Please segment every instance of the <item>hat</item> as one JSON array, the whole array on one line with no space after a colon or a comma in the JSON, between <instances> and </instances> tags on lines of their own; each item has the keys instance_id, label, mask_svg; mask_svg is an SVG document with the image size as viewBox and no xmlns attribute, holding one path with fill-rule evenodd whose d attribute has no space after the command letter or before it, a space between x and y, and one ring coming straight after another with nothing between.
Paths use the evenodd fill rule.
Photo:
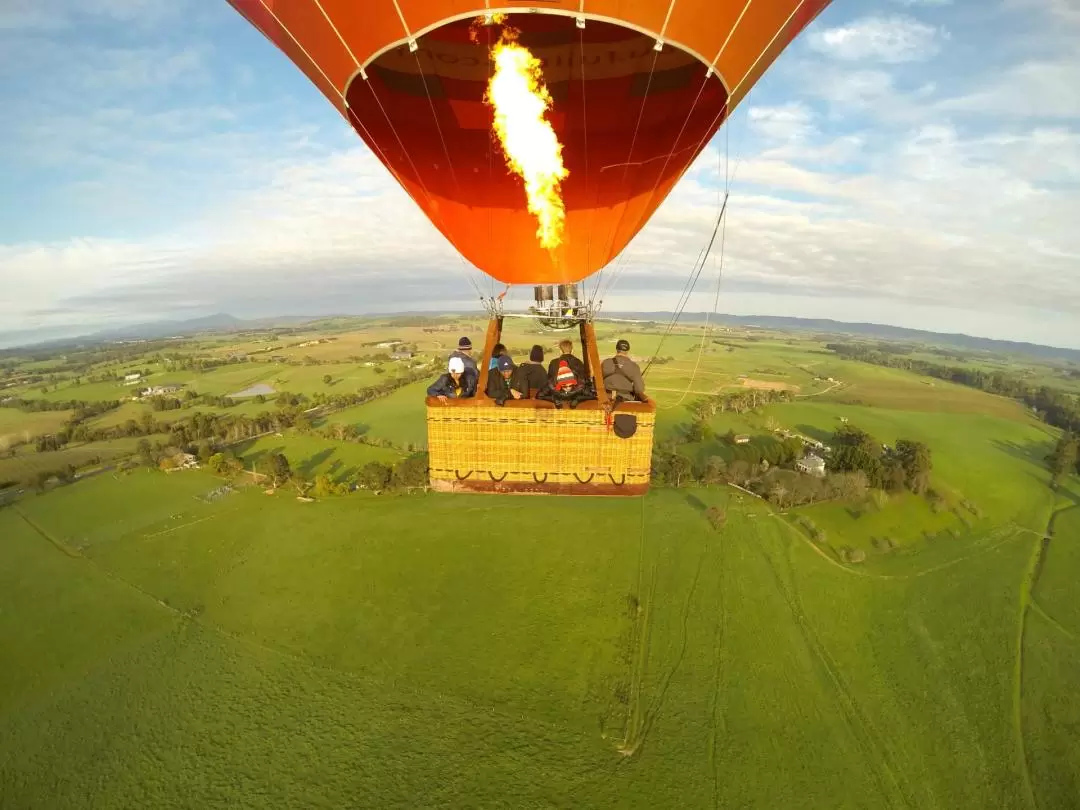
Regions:
<instances>
[{"instance_id":1,"label":"hat","mask_svg":"<svg viewBox=\"0 0 1080 810\"><path fill-rule=\"evenodd\" d=\"M464 373L465 367L463 359L459 357L450 357L448 364L448 371L451 373Z\"/></svg>"},{"instance_id":2,"label":"hat","mask_svg":"<svg viewBox=\"0 0 1080 810\"><path fill-rule=\"evenodd\" d=\"M542 345L534 345L531 350L529 358L531 362L542 362L544 358L544 351Z\"/></svg>"},{"instance_id":3,"label":"hat","mask_svg":"<svg viewBox=\"0 0 1080 810\"><path fill-rule=\"evenodd\" d=\"M458 342L458 349L471 349L472 345L471 341L469 337L465 336L460 338Z\"/></svg>"},{"instance_id":4,"label":"hat","mask_svg":"<svg viewBox=\"0 0 1080 810\"><path fill-rule=\"evenodd\" d=\"M499 371L509 371L513 370L514 366L513 362L509 356L502 355L497 358L497 367Z\"/></svg>"},{"instance_id":5,"label":"hat","mask_svg":"<svg viewBox=\"0 0 1080 810\"><path fill-rule=\"evenodd\" d=\"M619 339L616 344L616 351L630 351L630 345L628 341L624 339Z\"/></svg>"}]
</instances>

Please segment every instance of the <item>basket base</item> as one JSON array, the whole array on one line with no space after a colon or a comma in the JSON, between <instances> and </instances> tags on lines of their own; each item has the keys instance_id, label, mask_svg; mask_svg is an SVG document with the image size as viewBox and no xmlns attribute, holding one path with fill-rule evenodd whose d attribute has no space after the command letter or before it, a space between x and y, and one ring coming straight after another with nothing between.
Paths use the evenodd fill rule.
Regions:
<instances>
[{"instance_id":1,"label":"basket base","mask_svg":"<svg viewBox=\"0 0 1080 810\"><path fill-rule=\"evenodd\" d=\"M649 483L617 485L609 482L599 483L547 483L473 480L451 481L439 479L431 479L431 489L438 492L455 493L540 495L623 497L645 495L649 489Z\"/></svg>"}]
</instances>

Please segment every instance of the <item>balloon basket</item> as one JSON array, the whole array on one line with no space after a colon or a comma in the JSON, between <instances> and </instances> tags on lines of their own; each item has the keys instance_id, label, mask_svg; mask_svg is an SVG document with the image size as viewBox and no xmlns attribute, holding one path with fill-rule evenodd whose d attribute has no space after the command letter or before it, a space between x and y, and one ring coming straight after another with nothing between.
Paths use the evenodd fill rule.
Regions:
<instances>
[{"instance_id":1,"label":"balloon basket","mask_svg":"<svg viewBox=\"0 0 1080 810\"><path fill-rule=\"evenodd\" d=\"M427 418L430 486L436 491L455 492L614 496L641 496L649 490L656 403L623 402L608 411L609 400L599 373L600 363L592 323L579 324L586 371L596 380L597 400L559 408L544 400L509 400L501 407L483 393L486 389L489 360L502 331L502 318L493 318L488 326L484 353L478 363L481 372L476 397L443 402L430 396L427 400Z\"/></svg>"},{"instance_id":2,"label":"balloon basket","mask_svg":"<svg viewBox=\"0 0 1080 810\"><path fill-rule=\"evenodd\" d=\"M431 489L441 492L462 492L618 496L643 495L648 491L656 407L651 403L624 403L617 408L616 414L634 414L637 430L628 438L620 438L613 429L608 415L594 402L581 403L576 409L555 409L550 402L531 400L508 401L504 406L475 398L445 402L429 399L427 411L428 441Z\"/></svg>"}]
</instances>

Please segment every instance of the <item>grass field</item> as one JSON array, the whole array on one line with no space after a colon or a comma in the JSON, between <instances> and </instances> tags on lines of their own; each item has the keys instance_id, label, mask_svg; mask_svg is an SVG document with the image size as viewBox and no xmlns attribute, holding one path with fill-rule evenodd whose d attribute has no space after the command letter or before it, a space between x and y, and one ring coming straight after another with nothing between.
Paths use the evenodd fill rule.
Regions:
<instances>
[{"instance_id":1,"label":"grass field","mask_svg":"<svg viewBox=\"0 0 1080 810\"><path fill-rule=\"evenodd\" d=\"M0 740L0 781L12 806L27 806L48 789L52 807L141 805L176 806L357 803L370 806L486 806L514 797L515 806L668 806L673 795L685 806L888 807L1025 806L1024 765L1012 723L1019 597L1034 538L1014 532L940 568L929 559L891 577L832 564L760 504L729 502L729 526L717 534L700 515L706 504L729 501L724 491L656 492L643 501L573 501L575 518L606 530L589 534L490 528L544 526L549 501L524 498L355 496L310 504L248 488L209 504L198 497L220 484L211 475L137 473L118 478L107 475L0 511L0 573L0 578L0 634L17 665L0 673L0 707L8 733ZM1068 689L1069 637L1047 635L1032 621L1030 671L1019 709L1034 792L1046 807L1080 777L1066 722L1039 723L1035 710ZM10 617L34 613L39 596L27 577L47 578L60 595L33 629ZM87 628L76 647L62 642L82 622Z\"/></svg>"},{"instance_id":2,"label":"grass field","mask_svg":"<svg viewBox=\"0 0 1080 810\"><path fill-rule=\"evenodd\" d=\"M101 442L69 446L57 451L38 453L26 448L20 448L15 457L0 458L0 481L11 481L20 482L38 471L56 471L70 464L78 468L91 463L95 458L105 463L131 455L134 451L138 442L138 438L123 438Z\"/></svg>"},{"instance_id":3,"label":"grass field","mask_svg":"<svg viewBox=\"0 0 1080 810\"><path fill-rule=\"evenodd\" d=\"M435 380L434 375L430 381L426 380L405 386L386 396L365 404L330 414L323 421L327 424L354 424L365 434L375 438L385 438L400 446L410 443L419 447L425 447L427 442L425 397L428 385Z\"/></svg>"},{"instance_id":4,"label":"grass field","mask_svg":"<svg viewBox=\"0 0 1080 810\"><path fill-rule=\"evenodd\" d=\"M37 436L57 432L71 416L71 411L56 411L26 412L12 408L0 408L0 450L10 443L30 440Z\"/></svg>"}]
</instances>

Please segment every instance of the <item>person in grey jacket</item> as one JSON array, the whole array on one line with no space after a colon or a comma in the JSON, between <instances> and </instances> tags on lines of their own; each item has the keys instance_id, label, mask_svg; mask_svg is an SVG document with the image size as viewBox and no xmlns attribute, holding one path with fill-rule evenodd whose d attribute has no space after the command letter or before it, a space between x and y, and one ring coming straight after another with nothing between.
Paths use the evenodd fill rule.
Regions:
<instances>
[{"instance_id":1,"label":"person in grey jacket","mask_svg":"<svg viewBox=\"0 0 1080 810\"><path fill-rule=\"evenodd\" d=\"M630 343L624 339L619 339L616 344L616 356L604 360L601 365L601 370L605 387L610 394L622 400L637 400L643 402L649 401L645 395L645 386L639 366L629 357Z\"/></svg>"}]
</instances>

